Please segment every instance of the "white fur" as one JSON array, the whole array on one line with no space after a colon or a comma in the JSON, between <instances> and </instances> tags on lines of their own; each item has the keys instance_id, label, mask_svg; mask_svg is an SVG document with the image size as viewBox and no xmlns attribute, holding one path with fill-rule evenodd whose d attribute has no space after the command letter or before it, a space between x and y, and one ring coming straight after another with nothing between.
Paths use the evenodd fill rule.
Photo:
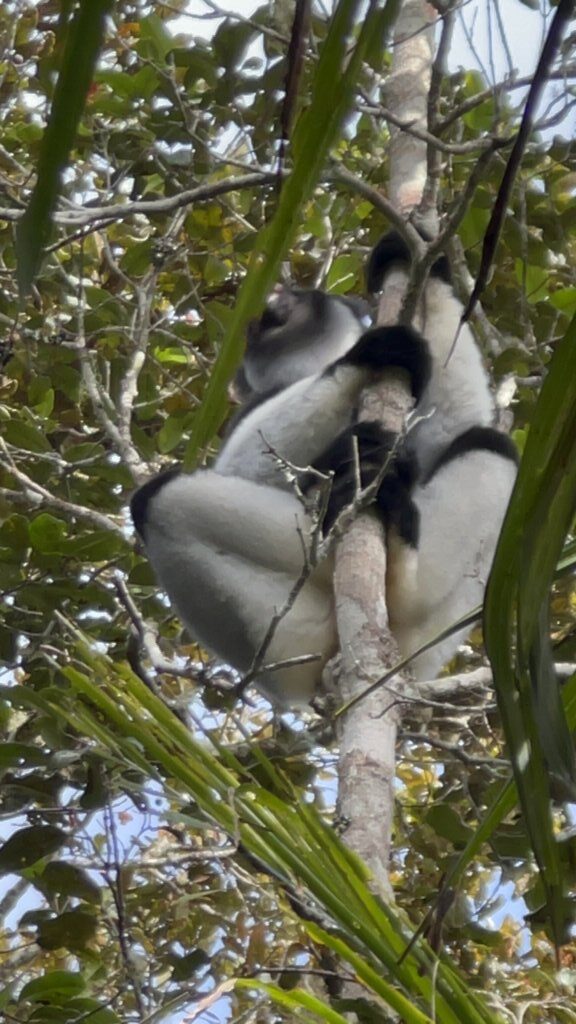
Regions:
<instances>
[{"instance_id":1,"label":"white fur","mask_svg":"<svg viewBox=\"0 0 576 1024\"><path fill-rule=\"evenodd\" d=\"M145 532L146 550L158 578L193 637L240 671L247 672L263 640L273 615L283 609L304 564L302 537L309 537L310 522L301 504L289 493L238 478L227 479L212 470L170 479L150 501ZM316 655L318 661L261 675L258 683L270 698L282 703L298 703L309 699L317 687L323 665L336 648L331 578L326 565L319 567L303 587L289 613L279 621L263 663L272 665L298 655Z\"/></svg>"},{"instance_id":2,"label":"white fur","mask_svg":"<svg viewBox=\"0 0 576 1024\"><path fill-rule=\"evenodd\" d=\"M171 479L151 501L146 533L146 549L160 582L192 635L210 650L243 672L249 669L273 615L284 607L304 564L303 540L310 536L311 522L295 497L276 488L240 479L227 480L211 470ZM422 519L419 549L408 548L392 531L388 539L389 562L386 585L392 628L403 656L408 656L481 603L499 531L515 477L514 463L490 451L468 452L443 467L426 486L415 489L414 498ZM293 705L310 699L319 688L322 668L336 650L330 561L314 571L286 616L279 622L263 663L271 665L302 655L317 655L316 662L263 673L258 685L274 702ZM433 679L468 633L463 629L417 657L411 666L417 678Z\"/></svg>"},{"instance_id":3,"label":"white fur","mask_svg":"<svg viewBox=\"0 0 576 1024\"><path fill-rule=\"evenodd\" d=\"M488 450L468 451L443 466L424 487L415 487L413 498L420 514L420 536L418 550L407 547L392 532L388 539L387 601L391 627L403 656L408 656L482 603L484 592L500 530L516 474L514 462ZM452 656L469 631L464 629L441 642L415 659L411 667L417 679L433 679Z\"/></svg>"},{"instance_id":4,"label":"white fur","mask_svg":"<svg viewBox=\"0 0 576 1024\"><path fill-rule=\"evenodd\" d=\"M409 434L409 446L417 452L419 465L424 475L430 470L438 454L457 436L474 425L487 426L492 425L494 413L488 378L482 358L468 324L460 325L462 307L455 297L452 288L440 278L431 278L428 283L413 324L429 343L432 360L432 373L430 381L418 405L415 416L419 420ZM407 274L396 270L401 275L407 283Z\"/></svg>"},{"instance_id":5,"label":"white fur","mask_svg":"<svg viewBox=\"0 0 576 1024\"><path fill-rule=\"evenodd\" d=\"M287 486L272 452L303 468L311 464L340 432L352 422L353 411L361 391L367 380L367 373L356 367L339 366L333 373L306 377L265 401L242 420L227 441L216 461L215 468L221 474L238 476L283 487Z\"/></svg>"}]
</instances>

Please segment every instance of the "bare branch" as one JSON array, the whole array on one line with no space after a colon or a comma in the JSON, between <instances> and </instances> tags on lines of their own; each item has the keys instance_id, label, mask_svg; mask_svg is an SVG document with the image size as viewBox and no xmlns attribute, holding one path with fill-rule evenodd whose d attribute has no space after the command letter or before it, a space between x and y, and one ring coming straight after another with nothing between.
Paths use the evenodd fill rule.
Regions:
<instances>
[{"instance_id":1,"label":"bare branch","mask_svg":"<svg viewBox=\"0 0 576 1024\"><path fill-rule=\"evenodd\" d=\"M67 212L57 211L54 216L55 223L70 229L90 225L102 227L106 224L119 221L138 214L155 215L162 213L169 213L198 202L231 192L260 185L272 184L277 176L274 172L258 171L203 185L159 200L141 200L129 203L95 207L83 206ZM0 218L12 222L18 221L23 215L24 211L11 208L0 208Z\"/></svg>"}]
</instances>

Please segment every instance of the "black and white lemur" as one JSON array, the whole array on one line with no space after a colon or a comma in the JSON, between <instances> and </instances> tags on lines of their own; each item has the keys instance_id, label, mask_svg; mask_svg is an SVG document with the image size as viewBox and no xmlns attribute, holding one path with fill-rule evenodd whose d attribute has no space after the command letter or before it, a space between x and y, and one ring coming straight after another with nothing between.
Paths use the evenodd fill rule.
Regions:
<instances>
[{"instance_id":1,"label":"black and white lemur","mask_svg":"<svg viewBox=\"0 0 576 1024\"><path fill-rule=\"evenodd\" d=\"M388 466L374 503L386 526L388 557L386 588L390 625L405 657L481 603L498 536L516 474L515 449L509 439L492 428L493 408L487 375L470 329L465 324L452 351L462 308L451 287L447 260L440 258L430 273L412 328L398 326L364 329L362 309L353 300L295 288L277 288L260 319L250 325L245 357L239 376L247 402L212 467L187 475L171 470L150 480L133 495L132 517L158 579L193 638L241 672L249 670L275 612L284 607L304 563L303 544L312 531L312 517L291 487L273 452L295 466L334 470L333 490L323 527L328 528L353 495L359 458L364 486L388 458ZM270 699L285 706L309 700L317 692L323 667L337 647L332 584L332 560L329 555L312 571L290 610L278 623L264 657L270 667L300 655L317 655L313 662L267 671L265 665L256 683ZM389 459L395 439L375 424L357 424L357 404L362 389L390 366L407 370L416 403L413 426ZM387 275L398 275L404 286L408 276L408 250L400 237L391 232L374 248L368 267L368 290L378 291ZM418 678L433 678L454 653L466 633L464 629L415 658L411 667Z\"/></svg>"}]
</instances>

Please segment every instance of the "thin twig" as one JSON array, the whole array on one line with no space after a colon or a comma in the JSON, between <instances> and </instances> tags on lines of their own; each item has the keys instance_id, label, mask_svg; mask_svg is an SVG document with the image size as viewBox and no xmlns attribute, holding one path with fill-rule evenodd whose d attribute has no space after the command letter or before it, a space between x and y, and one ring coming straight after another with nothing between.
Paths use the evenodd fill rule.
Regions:
<instances>
[{"instance_id":1,"label":"thin twig","mask_svg":"<svg viewBox=\"0 0 576 1024\"><path fill-rule=\"evenodd\" d=\"M425 142L431 147L446 154L457 155L473 154L490 147L492 140L489 136L478 138L461 143L454 142L448 143L444 141L430 131L420 126L417 119L408 121L397 116L386 106L370 103L364 103L357 106L360 112L383 118L401 131L421 141Z\"/></svg>"},{"instance_id":2,"label":"thin twig","mask_svg":"<svg viewBox=\"0 0 576 1024\"><path fill-rule=\"evenodd\" d=\"M426 744L445 753L449 754L463 763L468 766L498 766L509 769L509 761L491 756L484 757L469 755L459 746L426 734L403 731L401 731L401 740Z\"/></svg>"},{"instance_id":3,"label":"thin twig","mask_svg":"<svg viewBox=\"0 0 576 1024\"><path fill-rule=\"evenodd\" d=\"M82 506L61 498L53 494L46 488L34 480L16 466L4 441L0 437L0 450L4 454L4 459L0 461L0 465L9 472L12 477L20 483L25 492L32 492L32 496L37 496L40 500L45 502L55 509L62 512L68 518L81 518L91 523L96 529L103 529L117 533L130 545L130 541L126 536L122 525L106 515L95 510ZM2 493L9 498L12 493L7 489L2 489ZM13 499L17 501L16 493Z\"/></svg>"},{"instance_id":4,"label":"thin twig","mask_svg":"<svg viewBox=\"0 0 576 1024\"><path fill-rule=\"evenodd\" d=\"M533 80L533 75L518 78L507 79L468 98L451 111L443 120L438 122L437 128L439 132L443 132L455 122L459 121L462 117L497 94L503 92L529 88ZM572 64L560 70L552 71L548 74L548 81L563 81L567 79L576 77L576 64Z\"/></svg>"}]
</instances>

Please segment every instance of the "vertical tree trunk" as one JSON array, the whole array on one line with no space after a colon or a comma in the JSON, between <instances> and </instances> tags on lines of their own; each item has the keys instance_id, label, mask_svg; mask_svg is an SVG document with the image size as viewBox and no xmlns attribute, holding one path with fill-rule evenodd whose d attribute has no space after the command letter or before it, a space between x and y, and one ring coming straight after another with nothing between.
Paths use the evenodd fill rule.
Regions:
<instances>
[{"instance_id":1,"label":"vertical tree trunk","mask_svg":"<svg viewBox=\"0 0 576 1024\"><path fill-rule=\"evenodd\" d=\"M372 869L375 887L390 896L388 872L394 804L395 744L399 711L396 693L407 685L399 674L393 681L394 694L383 686L345 713L340 720L339 814L346 823L345 841ZM368 510L359 516L337 546L335 576L336 609L341 653L339 684L343 702L347 702L379 678L399 659L396 643L389 630L385 588L386 554L384 531L376 515ZM404 0L396 26L392 69L386 87L386 104L399 117L425 127L433 52L433 8L423 0ZM421 200L426 177L426 144L396 129L391 130L390 161L390 198L401 212L407 215ZM384 381L364 392L360 418L380 421L389 430L400 432L413 402L402 373L389 372ZM396 322L403 295L387 287L381 297L377 322L383 324Z\"/></svg>"}]
</instances>

